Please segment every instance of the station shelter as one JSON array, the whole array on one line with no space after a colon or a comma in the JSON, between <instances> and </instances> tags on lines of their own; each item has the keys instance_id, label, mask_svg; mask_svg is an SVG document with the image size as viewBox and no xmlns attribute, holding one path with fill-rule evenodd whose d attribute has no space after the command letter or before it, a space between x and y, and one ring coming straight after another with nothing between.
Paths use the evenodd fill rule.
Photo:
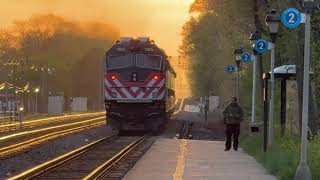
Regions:
<instances>
[{"instance_id":1,"label":"station shelter","mask_svg":"<svg viewBox=\"0 0 320 180\"><path fill-rule=\"evenodd\" d=\"M280 116L281 134L283 135L285 131L287 122L287 119L292 119L291 120L291 125L289 126L296 126L295 130L296 129L298 130L299 109L298 104L298 99L297 86L295 81L297 77L296 76L296 66L294 65L281 65L283 66L276 67L274 70L274 74L275 80L279 80L280 82L280 89L281 87L280 94ZM268 102L269 98L268 94L271 94L269 93L269 89L270 71L269 73L265 73L263 74L264 84L264 98L268 100L266 101ZM269 104L270 103L266 103L263 105L268 107L264 107L264 110L268 112L267 113L263 113L268 116L269 114ZM309 121L309 127L313 122L314 121ZM286 112L291 109L290 113ZM310 74L312 75L313 73L311 70ZM288 94L290 97L289 101L288 99ZM288 89L288 84L290 84L290 85ZM267 119L270 117L264 117ZM290 118L286 117L289 116L290 114ZM277 101L277 99L274 100Z\"/></svg>"}]
</instances>

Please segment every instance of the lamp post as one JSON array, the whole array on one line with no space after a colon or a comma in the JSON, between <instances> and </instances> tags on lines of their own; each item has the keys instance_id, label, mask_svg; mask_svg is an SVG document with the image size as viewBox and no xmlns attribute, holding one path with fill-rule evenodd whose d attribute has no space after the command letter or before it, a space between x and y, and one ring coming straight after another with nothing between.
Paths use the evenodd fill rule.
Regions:
<instances>
[{"instance_id":1,"label":"lamp post","mask_svg":"<svg viewBox=\"0 0 320 180\"><path fill-rule=\"evenodd\" d=\"M27 92L28 96L28 110L27 110L29 114L31 111L31 104L30 95L30 91L28 88Z\"/></svg>"},{"instance_id":2,"label":"lamp post","mask_svg":"<svg viewBox=\"0 0 320 180\"><path fill-rule=\"evenodd\" d=\"M253 54L256 55L256 59L254 60L253 69L253 81L252 108L252 122L254 122L255 118L256 95L256 72L258 64L258 61L262 62L262 55L255 50L255 45L256 41L262 38L262 33L258 30L256 30L253 34L252 32L249 39L252 44L253 48ZM264 105L263 124L263 151L265 152L267 151L268 131L267 133L268 123L268 101L267 96L268 98L268 92L266 91L266 87L264 87L263 101ZM258 129L254 123L251 128L251 131L254 131L254 129Z\"/></svg>"},{"instance_id":3,"label":"lamp post","mask_svg":"<svg viewBox=\"0 0 320 180\"><path fill-rule=\"evenodd\" d=\"M37 88L34 90L35 94L35 102L36 100L35 104L36 114L38 114L38 98L37 97L38 93L40 90L41 89Z\"/></svg>"},{"instance_id":4,"label":"lamp post","mask_svg":"<svg viewBox=\"0 0 320 180\"><path fill-rule=\"evenodd\" d=\"M19 123L20 121L19 125L20 123L20 128L22 128L22 124L23 116L24 107L22 106L20 107L19 108L19 114L18 112L19 118Z\"/></svg>"},{"instance_id":5,"label":"lamp post","mask_svg":"<svg viewBox=\"0 0 320 180\"><path fill-rule=\"evenodd\" d=\"M254 48L252 49L254 57L255 55L255 60L253 62L253 74L252 72L253 77L252 96L252 112L251 123L254 123L255 121L256 116L255 112L256 102L256 77L257 61L259 56L261 57L261 55L259 55L258 54ZM256 32L251 33L249 40L252 45L255 45L255 43L257 40L262 38L262 34L258 31L254 31ZM253 128L252 131L254 131ZM260 61L260 58L259 59Z\"/></svg>"},{"instance_id":6,"label":"lamp post","mask_svg":"<svg viewBox=\"0 0 320 180\"><path fill-rule=\"evenodd\" d=\"M235 61L237 68L237 101L240 102L239 99L239 84L240 74L240 70L241 56L243 52L243 49L241 48L237 49L234 50Z\"/></svg>"},{"instance_id":7,"label":"lamp post","mask_svg":"<svg viewBox=\"0 0 320 180\"><path fill-rule=\"evenodd\" d=\"M271 82L270 88L271 92L270 103L269 122L269 139L268 144L269 146L272 145L274 137L274 96L275 92L274 83L275 85L274 78L275 56L275 45L279 27L280 23L280 17L277 13L275 9L272 9L270 13L266 16L266 25L267 25L272 44L273 47L271 49L271 78L270 76Z\"/></svg>"},{"instance_id":8,"label":"lamp post","mask_svg":"<svg viewBox=\"0 0 320 180\"><path fill-rule=\"evenodd\" d=\"M301 149L300 162L298 167L296 171L295 180L310 180L312 179L310 170L307 163L307 140L308 118L309 96L309 88L310 54L310 42L311 20L311 16L312 12L315 7L315 5L314 0L304 0L305 15L306 19L305 26L305 37L304 58L304 66L303 87L303 97L302 118L302 122L301 143Z\"/></svg>"}]
</instances>

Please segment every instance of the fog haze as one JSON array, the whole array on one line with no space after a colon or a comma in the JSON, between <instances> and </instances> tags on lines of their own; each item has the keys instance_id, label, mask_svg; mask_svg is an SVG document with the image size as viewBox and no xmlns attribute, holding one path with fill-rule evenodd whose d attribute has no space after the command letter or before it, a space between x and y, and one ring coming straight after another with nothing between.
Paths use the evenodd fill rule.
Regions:
<instances>
[{"instance_id":1,"label":"fog haze","mask_svg":"<svg viewBox=\"0 0 320 180\"><path fill-rule=\"evenodd\" d=\"M5 27L11 25L15 20L26 19L35 14L53 14L80 21L90 21L92 20L112 25L120 31L121 36L151 36L159 45L165 49L168 54L173 56L177 55L177 50L180 43L181 43L180 34L182 24L187 20L189 6L192 0L89 0L23 0L11 0L9 1L1 0L0 5L3 9L0 13L0 27Z\"/></svg>"}]
</instances>

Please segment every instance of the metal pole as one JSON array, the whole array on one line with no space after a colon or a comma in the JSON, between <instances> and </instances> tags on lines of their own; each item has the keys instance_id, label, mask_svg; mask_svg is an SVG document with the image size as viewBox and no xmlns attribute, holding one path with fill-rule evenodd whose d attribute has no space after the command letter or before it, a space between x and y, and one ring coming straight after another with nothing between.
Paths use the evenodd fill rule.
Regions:
<instances>
[{"instance_id":1,"label":"metal pole","mask_svg":"<svg viewBox=\"0 0 320 180\"><path fill-rule=\"evenodd\" d=\"M239 97L239 83L240 71L240 67L238 64L237 69L238 67L237 72L237 102L239 103L240 102Z\"/></svg>"},{"instance_id":2,"label":"metal pole","mask_svg":"<svg viewBox=\"0 0 320 180\"><path fill-rule=\"evenodd\" d=\"M263 151L266 152L267 152L268 138L268 77L265 77L264 84L264 119L263 117L264 121L264 134Z\"/></svg>"},{"instance_id":3,"label":"metal pole","mask_svg":"<svg viewBox=\"0 0 320 180\"><path fill-rule=\"evenodd\" d=\"M5 119L6 121L7 112L9 108L7 107L9 107L8 104L9 103L8 96L8 85L6 81L5 86L5 97L6 101L5 114Z\"/></svg>"},{"instance_id":4,"label":"metal pole","mask_svg":"<svg viewBox=\"0 0 320 180\"><path fill-rule=\"evenodd\" d=\"M287 110L286 105L287 101L286 94L286 83L287 79L282 79L281 82L281 136L283 137L285 133L286 125L286 108Z\"/></svg>"},{"instance_id":5,"label":"metal pole","mask_svg":"<svg viewBox=\"0 0 320 180\"><path fill-rule=\"evenodd\" d=\"M16 120L17 102L16 93L17 90L16 87L17 86L16 79L16 65L13 65L13 84L14 98L13 113L14 120Z\"/></svg>"},{"instance_id":6,"label":"metal pole","mask_svg":"<svg viewBox=\"0 0 320 180\"><path fill-rule=\"evenodd\" d=\"M29 90L28 95L28 113L32 112L31 111L31 103L30 96L31 92Z\"/></svg>"},{"instance_id":7,"label":"metal pole","mask_svg":"<svg viewBox=\"0 0 320 180\"><path fill-rule=\"evenodd\" d=\"M255 121L255 114L256 98L256 71L257 61L256 63L257 58L254 58L253 63L253 79L252 77L253 81L252 94L252 110L251 123L254 123Z\"/></svg>"},{"instance_id":8,"label":"metal pole","mask_svg":"<svg viewBox=\"0 0 320 180\"><path fill-rule=\"evenodd\" d=\"M269 126L269 139L268 144L270 147L273 143L274 137L274 98L275 90L274 86L275 82L274 77L275 57L275 42L273 39L273 46L271 50L271 74L270 79L271 83L270 88L271 93L270 94L270 102Z\"/></svg>"},{"instance_id":9,"label":"metal pole","mask_svg":"<svg viewBox=\"0 0 320 180\"><path fill-rule=\"evenodd\" d=\"M301 154L299 167L297 169L295 177L295 180L310 180L312 179L310 170L307 163L307 139L308 123L309 91L309 83L310 51L310 42L311 20L311 13L307 11L306 15L305 34L305 38L304 59L304 69L303 90L303 97L302 118L302 123L301 144Z\"/></svg>"},{"instance_id":10,"label":"metal pole","mask_svg":"<svg viewBox=\"0 0 320 180\"><path fill-rule=\"evenodd\" d=\"M36 96L35 102L36 100L35 104L36 110L36 114L38 114L38 102L37 97L37 93L36 91L36 94L35 98Z\"/></svg>"}]
</instances>

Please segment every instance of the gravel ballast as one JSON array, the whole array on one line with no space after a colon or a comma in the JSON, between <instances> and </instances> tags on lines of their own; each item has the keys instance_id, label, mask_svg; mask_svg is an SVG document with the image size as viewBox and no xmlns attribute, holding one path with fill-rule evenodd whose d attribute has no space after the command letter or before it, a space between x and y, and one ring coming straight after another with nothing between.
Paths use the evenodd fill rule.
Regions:
<instances>
[{"instance_id":1,"label":"gravel ballast","mask_svg":"<svg viewBox=\"0 0 320 180\"><path fill-rule=\"evenodd\" d=\"M78 133L59 138L55 140L43 143L40 145L34 147L25 152L17 154L16 156L6 159L0 160L0 179L5 179L38 165L61 155L65 153L78 148L82 146L104 137L112 134L111 129L105 125Z\"/></svg>"}]
</instances>

